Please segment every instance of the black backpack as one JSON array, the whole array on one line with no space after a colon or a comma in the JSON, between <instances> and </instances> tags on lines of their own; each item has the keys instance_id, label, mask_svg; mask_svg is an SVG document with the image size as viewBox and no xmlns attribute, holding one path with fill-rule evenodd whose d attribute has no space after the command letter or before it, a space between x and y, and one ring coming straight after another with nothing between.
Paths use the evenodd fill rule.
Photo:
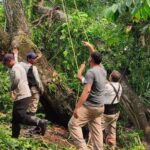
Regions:
<instances>
[{"instance_id":1,"label":"black backpack","mask_svg":"<svg viewBox=\"0 0 150 150\"><path fill-rule=\"evenodd\" d=\"M34 86L37 86L36 80L34 75L33 72L33 66L32 64L27 73L27 77L28 83L30 88Z\"/></svg>"}]
</instances>

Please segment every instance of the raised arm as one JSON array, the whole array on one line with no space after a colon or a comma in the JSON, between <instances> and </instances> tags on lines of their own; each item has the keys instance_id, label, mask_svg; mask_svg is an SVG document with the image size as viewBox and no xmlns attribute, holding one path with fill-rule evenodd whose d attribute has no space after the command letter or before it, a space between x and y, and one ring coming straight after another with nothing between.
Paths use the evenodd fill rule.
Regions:
<instances>
[{"instance_id":1,"label":"raised arm","mask_svg":"<svg viewBox=\"0 0 150 150\"><path fill-rule=\"evenodd\" d=\"M89 49L90 53L94 52L95 50L93 45L88 42L82 41L83 45Z\"/></svg>"},{"instance_id":2,"label":"raised arm","mask_svg":"<svg viewBox=\"0 0 150 150\"><path fill-rule=\"evenodd\" d=\"M83 72L85 68L85 62L82 64L81 65L78 71L77 75L77 79L82 82L84 77L83 76Z\"/></svg>"},{"instance_id":3,"label":"raised arm","mask_svg":"<svg viewBox=\"0 0 150 150\"><path fill-rule=\"evenodd\" d=\"M39 61L37 60L40 59L42 56L42 52L39 51L37 54L37 56L35 60L35 61Z\"/></svg>"},{"instance_id":4,"label":"raised arm","mask_svg":"<svg viewBox=\"0 0 150 150\"><path fill-rule=\"evenodd\" d=\"M12 51L14 55L15 60L18 64L18 51L17 47L13 47Z\"/></svg>"}]
</instances>

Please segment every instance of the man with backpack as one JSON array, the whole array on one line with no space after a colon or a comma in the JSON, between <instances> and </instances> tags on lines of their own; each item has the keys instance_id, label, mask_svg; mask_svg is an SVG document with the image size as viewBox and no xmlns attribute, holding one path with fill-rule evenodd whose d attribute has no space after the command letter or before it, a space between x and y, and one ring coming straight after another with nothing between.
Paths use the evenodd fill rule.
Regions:
<instances>
[{"instance_id":1,"label":"man with backpack","mask_svg":"<svg viewBox=\"0 0 150 150\"><path fill-rule=\"evenodd\" d=\"M43 94L44 92L43 84L42 84L38 71L37 67L33 64L35 64L37 60L41 58L42 54L40 52L38 55L33 52L29 52L26 57L27 59L27 63L21 62L18 63L21 65L26 70L28 82L31 92L32 96L32 102L29 107L28 113L34 116L36 113L40 97L40 94ZM13 49L13 51L16 61L18 62L18 51L17 49Z\"/></svg>"},{"instance_id":2,"label":"man with backpack","mask_svg":"<svg viewBox=\"0 0 150 150\"><path fill-rule=\"evenodd\" d=\"M35 54L35 53L31 51L32 52L27 53L26 59L27 57L27 63L23 62L19 62L19 63L25 70L27 74L27 78L30 90L31 90L32 98L32 100L27 111L29 112L27 113L33 116L37 115L36 114L37 108L38 108L38 104L40 99L40 94L41 96L44 92L43 84L42 84L38 71L37 66L36 68L35 64L39 58L40 59L42 56L42 54L41 53ZM14 48L13 51L16 60L18 63L18 52L17 48ZM29 130L33 133L40 133L40 129L38 127L34 129Z\"/></svg>"},{"instance_id":3,"label":"man with backpack","mask_svg":"<svg viewBox=\"0 0 150 150\"><path fill-rule=\"evenodd\" d=\"M20 133L21 125L22 124L26 125L35 126L39 127L41 130L41 134L44 135L46 131L47 125L47 120L34 117L28 114L27 115L27 110L31 102L31 92L28 85L27 76L25 69L18 63L16 62L13 54L9 53L7 55L6 53L3 59L3 64L9 68L10 68L11 89L11 96L13 100L14 104L13 102L12 120L12 137L14 138L18 138Z\"/></svg>"}]
</instances>

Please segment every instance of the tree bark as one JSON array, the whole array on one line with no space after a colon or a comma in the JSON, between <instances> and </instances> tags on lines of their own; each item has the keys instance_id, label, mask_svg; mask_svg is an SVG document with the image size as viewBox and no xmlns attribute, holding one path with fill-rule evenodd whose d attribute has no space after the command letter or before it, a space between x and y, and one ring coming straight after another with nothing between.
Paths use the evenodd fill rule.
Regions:
<instances>
[{"instance_id":1,"label":"tree bark","mask_svg":"<svg viewBox=\"0 0 150 150\"><path fill-rule=\"evenodd\" d=\"M1 61L3 56L6 51L8 51L9 46L10 42L10 41L9 37L7 33L3 31L2 27L0 27L0 61Z\"/></svg>"},{"instance_id":2,"label":"tree bark","mask_svg":"<svg viewBox=\"0 0 150 150\"><path fill-rule=\"evenodd\" d=\"M51 21L59 21L64 22L69 18L70 20L70 16L66 16L68 15L66 14L61 10L59 6L57 6L53 8L45 7L44 4L44 0L39 0L39 1L36 6L35 4L33 7L34 12L39 13L37 14L41 14L43 15L39 18L33 21L32 24L37 26L40 25L43 20L49 18L47 19L51 19Z\"/></svg>"},{"instance_id":3,"label":"tree bark","mask_svg":"<svg viewBox=\"0 0 150 150\"><path fill-rule=\"evenodd\" d=\"M130 119L134 125L137 129L141 129L144 130L147 140L150 142L150 124L149 119L146 114L148 113L146 109L145 108L145 107L142 102L142 98L141 100L137 95L131 88L126 79L124 78L122 81L123 92L122 97L122 104Z\"/></svg>"},{"instance_id":4,"label":"tree bark","mask_svg":"<svg viewBox=\"0 0 150 150\"><path fill-rule=\"evenodd\" d=\"M54 77L52 76L54 75L56 71L49 65L45 57L43 56L37 64L38 69L40 73L41 77L45 90L44 94L42 97L41 101L45 109L47 117L53 121L66 125L71 115L72 110L75 99L75 95L60 78L58 75ZM23 9L21 0L5 0L5 9L8 22L7 21L8 29L8 33L10 33L11 37L11 46L13 47L15 46L19 48L19 53L21 57L21 61L26 59L26 53L32 50L36 52L38 52L39 51L35 44L34 44L30 38L29 29ZM47 82L48 80L49 84Z\"/></svg>"},{"instance_id":5,"label":"tree bark","mask_svg":"<svg viewBox=\"0 0 150 150\"><path fill-rule=\"evenodd\" d=\"M23 7L22 2L21 0L5 0L4 2L5 10L7 11L5 11L7 19L7 30L9 33L10 34L21 34L26 33L24 34L29 34L29 30L27 22L24 11Z\"/></svg>"}]
</instances>

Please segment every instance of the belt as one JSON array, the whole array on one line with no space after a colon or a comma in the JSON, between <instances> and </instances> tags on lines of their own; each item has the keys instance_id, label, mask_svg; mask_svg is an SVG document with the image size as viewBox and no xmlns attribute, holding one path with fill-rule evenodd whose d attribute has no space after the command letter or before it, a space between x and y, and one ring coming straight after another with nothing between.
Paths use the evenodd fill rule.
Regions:
<instances>
[{"instance_id":1,"label":"belt","mask_svg":"<svg viewBox=\"0 0 150 150\"><path fill-rule=\"evenodd\" d=\"M118 103L116 104L107 104L105 105L104 114L110 115L115 114L118 112Z\"/></svg>"}]
</instances>

